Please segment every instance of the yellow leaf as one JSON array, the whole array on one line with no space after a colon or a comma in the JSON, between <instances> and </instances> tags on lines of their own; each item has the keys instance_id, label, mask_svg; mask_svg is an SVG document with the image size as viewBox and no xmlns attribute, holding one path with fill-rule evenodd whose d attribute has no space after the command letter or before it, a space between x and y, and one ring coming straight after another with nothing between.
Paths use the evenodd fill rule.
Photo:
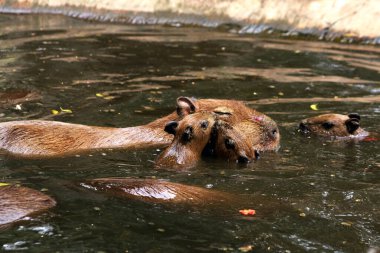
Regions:
<instances>
[{"instance_id":1,"label":"yellow leaf","mask_svg":"<svg viewBox=\"0 0 380 253\"><path fill-rule=\"evenodd\" d=\"M0 187L5 186L7 186L11 184L5 183L1 183L0 181Z\"/></svg>"},{"instance_id":2,"label":"yellow leaf","mask_svg":"<svg viewBox=\"0 0 380 253\"><path fill-rule=\"evenodd\" d=\"M59 114L59 111L55 110L51 110L51 112L54 116L55 115Z\"/></svg>"},{"instance_id":3,"label":"yellow leaf","mask_svg":"<svg viewBox=\"0 0 380 253\"><path fill-rule=\"evenodd\" d=\"M100 93L96 93L96 96L99 97L104 97L104 95Z\"/></svg>"},{"instance_id":4,"label":"yellow leaf","mask_svg":"<svg viewBox=\"0 0 380 253\"><path fill-rule=\"evenodd\" d=\"M68 109L64 109L60 107L61 112L70 113L72 113L72 110Z\"/></svg>"},{"instance_id":5,"label":"yellow leaf","mask_svg":"<svg viewBox=\"0 0 380 253\"><path fill-rule=\"evenodd\" d=\"M348 227L352 226L352 223L350 222L341 222L341 225L346 226L350 226Z\"/></svg>"},{"instance_id":6,"label":"yellow leaf","mask_svg":"<svg viewBox=\"0 0 380 253\"><path fill-rule=\"evenodd\" d=\"M245 245L247 246L243 246L239 247L239 250L242 252L249 252L253 250L254 249L253 245Z\"/></svg>"},{"instance_id":7,"label":"yellow leaf","mask_svg":"<svg viewBox=\"0 0 380 253\"><path fill-rule=\"evenodd\" d=\"M310 107L311 109L316 111L317 109L318 111L318 104L311 104Z\"/></svg>"}]
</instances>

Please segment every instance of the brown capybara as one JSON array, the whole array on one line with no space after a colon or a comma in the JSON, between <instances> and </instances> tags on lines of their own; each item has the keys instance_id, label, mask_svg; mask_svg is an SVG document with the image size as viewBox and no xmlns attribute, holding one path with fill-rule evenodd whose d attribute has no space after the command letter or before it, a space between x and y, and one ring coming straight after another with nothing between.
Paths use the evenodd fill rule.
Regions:
<instances>
[{"instance_id":1,"label":"brown capybara","mask_svg":"<svg viewBox=\"0 0 380 253\"><path fill-rule=\"evenodd\" d=\"M7 227L13 223L18 221L24 217L40 212L44 211L56 205L55 200L45 194L33 189L25 187L13 185L7 185L5 186L0 186L0 229Z\"/></svg>"},{"instance_id":2,"label":"brown capybara","mask_svg":"<svg viewBox=\"0 0 380 253\"><path fill-rule=\"evenodd\" d=\"M171 121L165 125L165 132L175 135L173 141L160 155L156 161L156 168L189 168L194 166L200 159L202 152L206 154L214 154L220 157L226 158L230 161L243 163L247 163L256 158L257 153L247 138L224 121L219 119L220 115L211 112L201 111L185 116L181 121ZM213 153L209 152L203 152L207 144L213 147ZM227 118L223 116L224 120Z\"/></svg>"},{"instance_id":3,"label":"brown capybara","mask_svg":"<svg viewBox=\"0 0 380 253\"><path fill-rule=\"evenodd\" d=\"M199 160L203 150L207 143L209 142L216 119L215 114L210 112L201 111L185 116L181 121L171 121L167 123L164 130L168 133L174 135L174 138L172 142L159 156L156 160L156 168L189 168L194 166Z\"/></svg>"},{"instance_id":4,"label":"brown capybara","mask_svg":"<svg viewBox=\"0 0 380 253\"><path fill-rule=\"evenodd\" d=\"M220 214L246 218L238 211L242 209L253 209L257 211L256 217L267 217L273 214L278 215L279 210L284 211L291 211L294 213L293 209L280 201L277 198L273 199L268 196L263 196L260 194L245 194L241 195L195 186L187 185L179 183L175 183L164 180L155 179L117 178L99 178L85 181L79 184L85 188L100 193L105 193L117 197L129 200L142 201L146 203L150 203L166 205L170 207L183 208L193 210L209 212L214 216Z\"/></svg>"},{"instance_id":5,"label":"brown capybara","mask_svg":"<svg viewBox=\"0 0 380 253\"><path fill-rule=\"evenodd\" d=\"M305 134L311 134L323 137L338 138L366 137L369 133L364 130L360 127L360 121L361 117L356 113L352 113L347 115L337 114L325 114L309 118L302 120L299 126L299 131Z\"/></svg>"},{"instance_id":6,"label":"brown capybara","mask_svg":"<svg viewBox=\"0 0 380 253\"><path fill-rule=\"evenodd\" d=\"M185 115L198 110L198 109L211 111L219 115L219 119L221 119L240 131L252 146L254 150L261 151L277 151L280 146L280 135L278 127L275 121L266 115L256 111L244 105L243 101L229 100L205 99L196 100L185 97L179 97L177 100L177 113L180 115Z\"/></svg>"},{"instance_id":7,"label":"brown capybara","mask_svg":"<svg viewBox=\"0 0 380 253\"><path fill-rule=\"evenodd\" d=\"M232 125L236 123L246 122L245 126L241 126L241 130L246 133L256 150L277 150L279 146L279 135L277 126L275 122L267 116L261 113L247 107L241 101L210 99L204 99L196 100L185 97L179 97L177 100L177 111L167 116L163 117L145 125L125 128L118 128L100 127L49 121L36 120L26 121L16 121L0 123L0 149L12 155L28 158L50 157L59 156L91 150L102 149L161 147L169 145L174 137L164 131L164 127L166 123L173 120L177 120L187 115L201 110L213 112L215 109L218 114L228 114L226 121ZM259 126L262 132L257 133L257 126Z\"/></svg>"},{"instance_id":8,"label":"brown capybara","mask_svg":"<svg viewBox=\"0 0 380 253\"><path fill-rule=\"evenodd\" d=\"M259 158L259 153L251 144L250 140L250 136L244 134L237 128L222 120L217 120L215 125L213 129L212 135L209 142L205 148L203 153L207 155L226 158L229 162L247 163ZM258 127L257 125L253 124L249 127L254 128L254 126Z\"/></svg>"},{"instance_id":9,"label":"brown capybara","mask_svg":"<svg viewBox=\"0 0 380 253\"><path fill-rule=\"evenodd\" d=\"M83 187L102 192L106 192L111 194L138 200L142 200L147 202L160 203L188 203L192 205L209 205L213 203L227 202L233 200L233 197L229 194L202 188L200 187L192 186L169 182L164 180L148 179L122 178L100 178L98 179L89 180L86 182L81 184Z\"/></svg>"}]
</instances>

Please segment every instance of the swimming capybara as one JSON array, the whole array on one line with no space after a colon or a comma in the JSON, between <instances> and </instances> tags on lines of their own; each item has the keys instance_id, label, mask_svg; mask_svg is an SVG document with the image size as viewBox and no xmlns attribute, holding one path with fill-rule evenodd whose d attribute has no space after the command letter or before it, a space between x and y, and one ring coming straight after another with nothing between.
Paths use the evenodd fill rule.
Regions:
<instances>
[{"instance_id":1,"label":"swimming capybara","mask_svg":"<svg viewBox=\"0 0 380 253\"><path fill-rule=\"evenodd\" d=\"M323 137L340 138L363 137L363 138L369 135L369 133L360 127L360 121L361 117L356 113L352 113L347 115L337 114L325 114L309 118L302 120L299 126L299 131L306 134L311 134Z\"/></svg>"},{"instance_id":2,"label":"swimming capybara","mask_svg":"<svg viewBox=\"0 0 380 253\"><path fill-rule=\"evenodd\" d=\"M159 156L156 161L156 167L161 168L189 168L194 166L200 158L203 150L207 143L209 142L216 119L215 113L201 111L185 116L181 121L171 121L165 125L165 131L175 136L172 142Z\"/></svg>"},{"instance_id":3,"label":"swimming capybara","mask_svg":"<svg viewBox=\"0 0 380 253\"><path fill-rule=\"evenodd\" d=\"M183 117L181 121L171 121L165 125L165 131L174 135L173 141L160 155L156 161L156 168L189 168L194 166L198 161L202 154L212 154L219 157L226 158L230 161L244 163L250 162L257 157L257 153L247 138L224 121L219 119L220 115L212 112L200 111ZM211 152L203 152L207 144L213 151Z\"/></svg>"},{"instance_id":4,"label":"swimming capybara","mask_svg":"<svg viewBox=\"0 0 380 253\"><path fill-rule=\"evenodd\" d=\"M8 185L4 186L0 186L0 229L4 228L21 219L27 216L35 214L46 210L56 205L56 202L52 198L41 192L30 188L14 185Z\"/></svg>"},{"instance_id":5,"label":"swimming capybara","mask_svg":"<svg viewBox=\"0 0 380 253\"><path fill-rule=\"evenodd\" d=\"M173 138L172 136L163 130L167 122L180 119L185 116L201 110L212 112L216 109L216 113L229 115L225 120L232 125L245 122L240 128L250 141L255 149L259 150L277 150L279 146L279 135L276 123L266 115L247 107L241 101L210 99L203 99L197 100L184 97L177 98L177 111L167 116L163 117L145 125L125 128L116 128L89 126L84 125L50 121L35 120L27 121L16 121L0 123L0 148L10 154L20 157L33 158L59 156L91 150L102 149L164 147L170 144ZM257 132L259 126L261 131Z\"/></svg>"},{"instance_id":6,"label":"swimming capybara","mask_svg":"<svg viewBox=\"0 0 380 253\"><path fill-rule=\"evenodd\" d=\"M250 137L242 133L239 128L236 128L228 123L222 120L217 120L214 128L209 142L204 150L204 154L213 156L226 158L229 162L247 163L259 158L259 153L251 144ZM253 129L255 126L259 129L258 125L252 124L249 127Z\"/></svg>"},{"instance_id":7,"label":"swimming capybara","mask_svg":"<svg viewBox=\"0 0 380 253\"><path fill-rule=\"evenodd\" d=\"M149 179L121 178L101 178L90 180L80 184L84 187L94 190L132 199L140 200L148 202L159 203L187 203L193 205L208 205L214 203L227 202L234 199L230 194L202 188L201 187L185 185L177 183L168 182L163 180Z\"/></svg>"}]
</instances>

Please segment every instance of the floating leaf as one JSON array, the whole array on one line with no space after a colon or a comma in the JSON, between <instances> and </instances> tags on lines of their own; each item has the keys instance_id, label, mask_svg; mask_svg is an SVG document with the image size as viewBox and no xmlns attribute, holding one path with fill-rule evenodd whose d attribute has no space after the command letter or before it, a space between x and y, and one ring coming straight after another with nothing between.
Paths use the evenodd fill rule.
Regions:
<instances>
[{"instance_id":1,"label":"floating leaf","mask_svg":"<svg viewBox=\"0 0 380 253\"><path fill-rule=\"evenodd\" d=\"M61 112L70 113L72 113L72 110L68 109L63 109L61 106L60 108Z\"/></svg>"},{"instance_id":2,"label":"floating leaf","mask_svg":"<svg viewBox=\"0 0 380 253\"><path fill-rule=\"evenodd\" d=\"M245 245L247 246L243 246L239 247L239 250L242 252L248 252L253 250L254 249L253 245Z\"/></svg>"},{"instance_id":3,"label":"floating leaf","mask_svg":"<svg viewBox=\"0 0 380 253\"><path fill-rule=\"evenodd\" d=\"M59 113L59 111L53 109L52 111L51 109L51 113L54 115L60 114Z\"/></svg>"},{"instance_id":4,"label":"floating leaf","mask_svg":"<svg viewBox=\"0 0 380 253\"><path fill-rule=\"evenodd\" d=\"M0 187L5 186L7 186L11 184L5 183L1 183L0 181Z\"/></svg>"},{"instance_id":5,"label":"floating leaf","mask_svg":"<svg viewBox=\"0 0 380 253\"><path fill-rule=\"evenodd\" d=\"M318 111L318 104L311 104L310 107L311 109L316 111L317 109Z\"/></svg>"},{"instance_id":6,"label":"floating leaf","mask_svg":"<svg viewBox=\"0 0 380 253\"><path fill-rule=\"evenodd\" d=\"M350 227L351 225L352 227L352 223L350 222L341 222L341 225Z\"/></svg>"},{"instance_id":7,"label":"floating leaf","mask_svg":"<svg viewBox=\"0 0 380 253\"><path fill-rule=\"evenodd\" d=\"M243 210L239 210L239 213L245 216L252 216L256 214L256 211L253 209L241 209Z\"/></svg>"}]
</instances>

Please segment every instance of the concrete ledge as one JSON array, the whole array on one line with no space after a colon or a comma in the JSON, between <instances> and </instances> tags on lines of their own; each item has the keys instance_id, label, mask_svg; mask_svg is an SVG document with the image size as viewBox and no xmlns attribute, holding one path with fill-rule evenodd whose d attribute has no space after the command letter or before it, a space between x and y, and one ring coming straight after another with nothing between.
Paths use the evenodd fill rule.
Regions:
<instances>
[{"instance_id":1,"label":"concrete ledge","mask_svg":"<svg viewBox=\"0 0 380 253\"><path fill-rule=\"evenodd\" d=\"M234 1L226 0L108 0L0 0L0 12L44 12L68 14L73 16L114 21L124 21L132 23L162 23L179 22L210 26L215 26L225 23L233 23L243 26L256 25L267 25L276 29L292 31L307 31L311 33L318 31L322 33L330 32L343 34L347 37L370 37L374 38L380 36L380 22L375 21L380 17L380 2L376 0L238 0ZM251 26L251 31L247 27L244 32L258 32Z\"/></svg>"}]
</instances>

